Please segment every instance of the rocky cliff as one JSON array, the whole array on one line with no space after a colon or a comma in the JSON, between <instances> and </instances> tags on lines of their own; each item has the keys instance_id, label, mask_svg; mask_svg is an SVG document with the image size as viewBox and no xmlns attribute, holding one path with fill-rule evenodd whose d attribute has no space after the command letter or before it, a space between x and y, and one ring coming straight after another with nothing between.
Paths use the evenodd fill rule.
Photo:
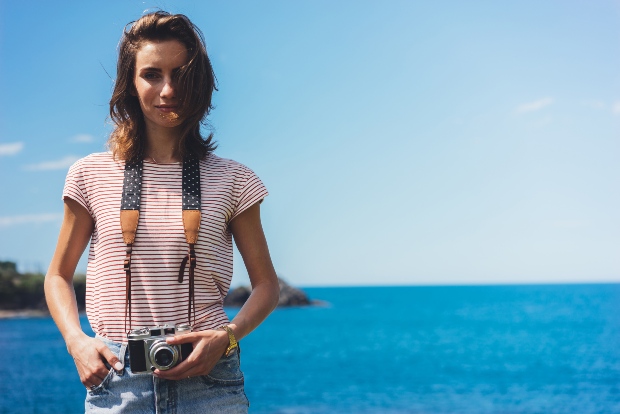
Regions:
<instances>
[{"instance_id":1,"label":"rocky cliff","mask_svg":"<svg viewBox=\"0 0 620 414\"><path fill-rule=\"evenodd\" d=\"M278 278L280 289L280 294L278 307L303 306L313 305L315 302L310 300L306 294L301 290L290 285L282 279ZM242 286L234 289L230 290L224 301L224 306L229 307L241 307L249 297L251 292L251 287Z\"/></svg>"}]
</instances>

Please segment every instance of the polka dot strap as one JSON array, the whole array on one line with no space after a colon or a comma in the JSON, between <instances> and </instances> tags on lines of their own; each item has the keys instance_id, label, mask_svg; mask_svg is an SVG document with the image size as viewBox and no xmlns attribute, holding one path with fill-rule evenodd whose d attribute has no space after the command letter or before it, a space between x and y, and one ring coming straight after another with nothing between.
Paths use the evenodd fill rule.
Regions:
<instances>
[{"instance_id":1,"label":"polka dot strap","mask_svg":"<svg viewBox=\"0 0 620 414\"><path fill-rule=\"evenodd\" d=\"M201 210L200 164L199 159L187 159L183 161L182 182L182 210ZM124 177L122 201L121 202L121 210L140 210L142 182L143 163L141 160L136 162L127 162L125 166Z\"/></svg>"},{"instance_id":2,"label":"polka dot strap","mask_svg":"<svg viewBox=\"0 0 620 414\"><path fill-rule=\"evenodd\" d=\"M120 217L122 233L124 242L129 246L133 244L136 234L139 218L139 213L141 198L143 165L142 161L136 161L132 162L128 161L125 165ZM130 265L130 254L129 252L125 262L125 271Z\"/></svg>"},{"instance_id":3,"label":"polka dot strap","mask_svg":"<svg viewBox=\"0 0 620 414\"><path fill-rule=\"evenodd\" d=\"M182 183L183 191L182 210L201 210L201 197L200 176L199 159L186 159L183 163L183 168Z\"/></svg>"},{"instance_id":4,"label":"polka dot strap","mask_svg":"<svg viewBox=\"0 0 620 414\"><path fill-rule=\"evenodd\" d=\"M126 162L124 174L123 191L121 206L121 210L140 210L140 206L142 183L143 162L141 160L136 162Z\"/></svg>"},{"instance_id":5,"label":"polka dot strap","mask_svg":"<svg viewBox=\"0 0 620 414\"><path fill-rule=\"evenodd\" d=\"M197 240L200 222L201 198L200 169L200 163L199 159L192 158L183 160L182 175L182 203L184 231L188 243L195 244ZM143 167L143 160L132 162L126 162L124 174L123 191L121 203L121 226L125 243L130 245L135 239L135 234L137 230L141 198Z\"/></svg>"}]
</instances>

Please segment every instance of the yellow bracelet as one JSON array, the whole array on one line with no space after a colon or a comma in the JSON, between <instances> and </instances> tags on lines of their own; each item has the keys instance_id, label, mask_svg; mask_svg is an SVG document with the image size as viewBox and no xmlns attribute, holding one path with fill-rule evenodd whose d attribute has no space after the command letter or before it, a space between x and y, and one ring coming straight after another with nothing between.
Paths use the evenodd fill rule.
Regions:
<instances>
[{"instance_id":1,"label":"yellow bracelet","mask_svg":"<svg viewBox=\"0 0 620 414\"><path fill-rule=\"evenodd\" d=\"M227 357L231 354L234 349L238 348L238 344L233 332L231 328L227 325L223 325L217 329L222 329L226 331L228 333L229 341L229 345L224 354Z\"/></svg>"}]
</instances>

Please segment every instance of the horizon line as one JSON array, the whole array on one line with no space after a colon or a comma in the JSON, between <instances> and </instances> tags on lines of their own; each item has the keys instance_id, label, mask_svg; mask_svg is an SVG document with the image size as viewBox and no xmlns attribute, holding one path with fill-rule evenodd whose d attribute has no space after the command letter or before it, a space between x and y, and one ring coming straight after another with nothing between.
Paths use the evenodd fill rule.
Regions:
<instances>
[{"instance_id":1,"label":"horizon line","mask_svg":"<svg viewBox=\"0 0 620 414\"><path fill-rule=\"evenodd\" d=\"M398 283L392 284L367 284L345 285L333 284L335 285L293 285L289 283L291 286L303 289L308 288L375 288L398 287L482 287L505 286L544 286L567 285L620 285L620 279L618 280L606 280L584 281L566 281L516 282L512 281L508 282L497 282L493 283L485 282L446 283L422 283L402 284Z\"/></svg>"}]
</instances>

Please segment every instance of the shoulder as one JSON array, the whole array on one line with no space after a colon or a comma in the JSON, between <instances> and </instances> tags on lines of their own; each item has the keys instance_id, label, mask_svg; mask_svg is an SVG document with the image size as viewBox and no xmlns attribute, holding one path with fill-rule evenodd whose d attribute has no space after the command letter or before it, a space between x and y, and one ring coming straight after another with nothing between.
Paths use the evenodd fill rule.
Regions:
<instances>
[{"instance_id":1,"label":"shoulder","mask_svg":"<svg viewBox=\"0 0 620 414\"><path fill-rule=\"evenodd\" d=\"M124 167L124 161L118 161L114 159L111 153L107 152L102 152L98 153L93 153L77 160L71 165L67 173L66 178L66 183L73 182L82 183L86 185L92 185L99 182L109 180L112 176L113 180L122 179Z\"/></svg>"},{"instance_id":2,"label":"shoulder","mask_svg":"<svg viewBox=\"0 0 620 414\"><path fill-rule=\"evenodd\" d=\"M123 162L114 160L111 152L99 152L97 153L93 153L77 160L73 164L70 168L70 170L80 169L81 170L95 168L108 167L114 165L123 165Z\"/></svg>"},{"instance_id":3,"label":"shoulder","mask_svg":"<svg viewBox=\"0 0 620 414\"><path fill-rule=\"evenodd\" d=\"M234 160L220 157L212 153L210 153L204 158L202 162L206 167L209 172L217 174L223 174L236 176L237 175L244 175L249 173L253 173L252 170L243 164Z\"/></svg>"}]
</instances>

